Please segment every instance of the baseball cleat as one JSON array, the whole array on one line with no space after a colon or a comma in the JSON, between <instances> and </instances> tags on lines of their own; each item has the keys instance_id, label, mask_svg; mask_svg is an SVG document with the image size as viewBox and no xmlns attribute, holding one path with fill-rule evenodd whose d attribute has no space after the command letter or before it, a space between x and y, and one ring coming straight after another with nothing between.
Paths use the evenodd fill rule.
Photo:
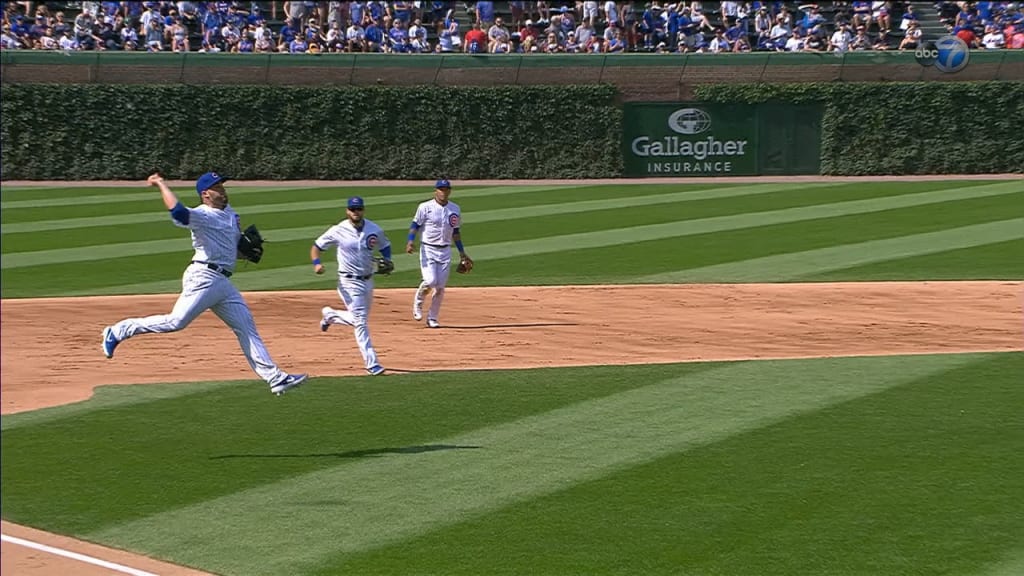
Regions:
<instances>
[{"instance_id":1,"label":"baseball cleat","mask_svg":"<svg viewBox=\"0 0 1024 576\"><path fill-rule=\"evenodd\" d=\"M367 369L367 373L374 376L382 374L385 372L385 368L378 364Z\"/></svg>"},{"instance_id":2,"label":"baseball cleat","mask_svg":"<svg viewBox=\"0 0 1024 576\"><path fill-rule=\"evenodd\" d=\"M427 327L430 328L440 328L440 325L437 320L433 319L428 319L427 322Z\"/></svg>"},{"instance_id":3,"label":"baseball cleat","mask_svg":"<svg viewBox=\"0 0 1024 576\"><path fill-rule=\"evenodd\" d=\"M104 328L102 335L103 337L102 347L104 355L109 359L112 357L117 346L120 342L114 334L111 327Z\"/></svg>"},{"instance_id":4,"label":"baseball cleat","mask_svg":"<svg viewBox=\"0 0 1024 576\"><path fill-rule=\"evenodd\" d=\"M325 332L328 330L330 323L327 319L327 316L334 310L330 307L326 306L322 308L322 318L320 322L320 327L321 331Z\"/></svg>"},{"instance_id":5,"label":"baseball cleat","mask_svg":"<svg viewBox=\"0 0 1024 576\"><path fill-rule=\"evenodd\" d=\"M417 321L421 320L423 316L422 315L421 305L418 302L414 304L413 311L413 319Z\"/></svg>"},{"instance_id":6,"label":"baseball cleat","mask_svg":"<svg viewBox=\"0 0 1024 576\"><path fill-rule=\"evenodd\" d=\"M288 374L283 380L271 386L271 392L279 397L287 391L300 385L308 378L308 374Z\"/></svg>"}]
</instances>

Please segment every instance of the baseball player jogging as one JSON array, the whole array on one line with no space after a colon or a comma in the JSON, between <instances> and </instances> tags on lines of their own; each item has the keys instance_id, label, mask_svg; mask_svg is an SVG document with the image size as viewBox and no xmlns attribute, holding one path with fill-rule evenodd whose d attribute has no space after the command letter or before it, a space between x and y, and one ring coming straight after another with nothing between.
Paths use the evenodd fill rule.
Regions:
<instances>
[{"instance_id":1,"label":"baseball player jogging","mask_svg":"<svg viewBox=\"0 0 1024 576\"><path fill-rule=\"evenodd\" d=\"M420 253L420 265L422 280L415 295L413 307L413 318L418 321L423 317L422 309L425 297L433 291L433 295L427 315L427 328L440 328L438 320L450 271L451 255L450 246L454 243L460 255L460 261L457 271L463 274L473 269L473 262L465 252L460 233L461 213L458 205L450 201L451 185L447 179L438 179L435 185L434 197L418 206L409 231L406 252L410 254L414 252L417 232L422 231Z\"/></svg>"},{"instance_id":2,"label":"baseball player jogging","mask_svg":"<svg viewBox=\"0 0 1024 576\"><path fill-rule=\"evenodd\" d=\"M239 254L239 242L243 235L239 216L228 204L228 195L223 185L227 179L213 171L200 176L195 185L202 204L194 208L185 207L157 173L147 178L150 185L158 187L175 225L191 230L194 255L182 278L182 291L170 314L126 319L104 329L102 347L106 358L112 358L115 349L121 342L138 334L175 332L186 327L205 310L210 309L233 330L251 368L270 385L271 392L278 396L307 380L307 374L286 374L273 362L257 330L250 309L240 293L230 281Z\"/></svg>"},{"instance_id":3,"label":"baseball player jogging","mask_svg":"<svg viewBox=\"0 0 1024 576\"><path fill-rule=\"evenodd\" d=\"M381 227L364 217L364 200L359 196L349 198L347 202L347 218L330 228L315 240L310 252L315 274L321 274L325 271L320 258L323 251L336 246L338 266L338 279L337 290L347 310L336 310L328 306L322 309L321 331L327 331L331 324L340 324L353 327L356 342L364 359L366 371L371 375L381 375L385 370L379 362L369 334L368 321L373 295L375 273L389 274L394 268L391 258L391 245ZM377 261L372 254L376 249L383 259Z\"/></svg>"}]
</instances>

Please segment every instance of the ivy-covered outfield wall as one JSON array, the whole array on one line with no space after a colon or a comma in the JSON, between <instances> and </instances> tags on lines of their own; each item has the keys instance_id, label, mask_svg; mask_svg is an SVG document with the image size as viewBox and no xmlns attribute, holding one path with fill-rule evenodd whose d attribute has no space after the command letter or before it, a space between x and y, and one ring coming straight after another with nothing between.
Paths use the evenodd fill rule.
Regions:
<instances>
[{"instance_id":1,"label":"ivy-covered outfield wall","mask_svg":"<svg viewBox=\"0 0 1024 576\"><path fill-rule=\"evenodd\" d=\"M242 179L337 179L542 178L616 177L622 175L622 106L612 85L572 86L444 87L301 87L255 86L5 84L0 102L0 148L3 179L141 179L156 169L173 178L191 178L212 168ZM1024 140L1020 126L1024 113L1024 82L931 82L927 83L861 83L705 85L695 87L698 101L720 103L816 103L823 111L821 134L821 174L835 175L1023 172Z\"/></svg>"},{"instance_id":2,"label":"ivy-covered outfield wall","mask_svg":"<svg viewBox=\"0 0 1024 576\"><path fill-rule=\"evenodd\" d=\"M709 102L756 103L778 100L797 103L819 102L824 105L821 140L821 174L830 175L1024 173L1024 82L923 82L918 83L847 83L728 85L699 86L695 91L698 99Z\"/></svg>"},{"instance_id":3,"label":"ivy-covered outfield wall","mask_svg":"<svg viewBox=\"0 0 1024 576\"><path fill-rule=\"evenodd\" d=\"M241 179L432 179L441 175L451 178L559 178L614 177L620 174L621 111L615 102L616 90L608 85L544 87L335 87L75 85L4 84L0 135L4 179L139 179L158 169L171 178L191 178L211 168Z\"/></svg>"}]
</instances>

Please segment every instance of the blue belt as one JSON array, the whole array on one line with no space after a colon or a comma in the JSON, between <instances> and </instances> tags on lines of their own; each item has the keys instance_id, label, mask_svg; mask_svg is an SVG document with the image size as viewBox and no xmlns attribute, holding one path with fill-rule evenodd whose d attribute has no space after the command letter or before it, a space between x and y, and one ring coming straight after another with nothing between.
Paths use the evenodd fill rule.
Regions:
<instances>
[{"instance_id":1,"label":"blue belt","mask_svg":"<svg viewBox=\"0 0 1024 576\"><path fill-rule=\"evenodd\" d=\"M203 261L196 261L194 260L190 263L195 264L199 264L204 266L209 269L217 272L227 277L231 277L233 273L229 270L218 265L211 263Z\"/></svg>"},{"instance_id":2,"label":"blue belt","mask_svg":"<svg viewBox=\"0 0 1024 576\"><path fill-rule=\"evenodd\" d=\"M448 245L438 245L426 243L423 243L427 246L433 247L436 248L447 248L450 246Z\"/></svg>"},{"instance_id":3,"label":"blue belt","mask_svg":"<svg viewBox=\"0 0 1024 576\"><path fill-rule=\"evenodd\" d=\"M346 274L342 274L344 277L349 279L366 280L372 278L373 274L363 276L350 274L344 273Z\"/></svg>"}]
</instances>

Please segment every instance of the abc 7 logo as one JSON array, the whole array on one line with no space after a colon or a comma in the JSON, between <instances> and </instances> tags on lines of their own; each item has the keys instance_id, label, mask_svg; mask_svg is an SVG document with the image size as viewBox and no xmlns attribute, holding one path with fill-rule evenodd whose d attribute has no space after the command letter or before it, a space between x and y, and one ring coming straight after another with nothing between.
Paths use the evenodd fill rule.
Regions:
<instances>
[{"instance_id":1,"label":"abc 7 logo","mask_svg":"<svg viewBox=\"0 0 1024 576\"><path fill-rule=\"evenodd\" d=\"M935 40L926 40L921 42L914 52L915 59L921 66L928 67L934 66L942 72L951 73L959 71L967 65L970 55L970 50L967 44L961 39L955 36L948 35Z\"/></svg>"}]
</instances>

